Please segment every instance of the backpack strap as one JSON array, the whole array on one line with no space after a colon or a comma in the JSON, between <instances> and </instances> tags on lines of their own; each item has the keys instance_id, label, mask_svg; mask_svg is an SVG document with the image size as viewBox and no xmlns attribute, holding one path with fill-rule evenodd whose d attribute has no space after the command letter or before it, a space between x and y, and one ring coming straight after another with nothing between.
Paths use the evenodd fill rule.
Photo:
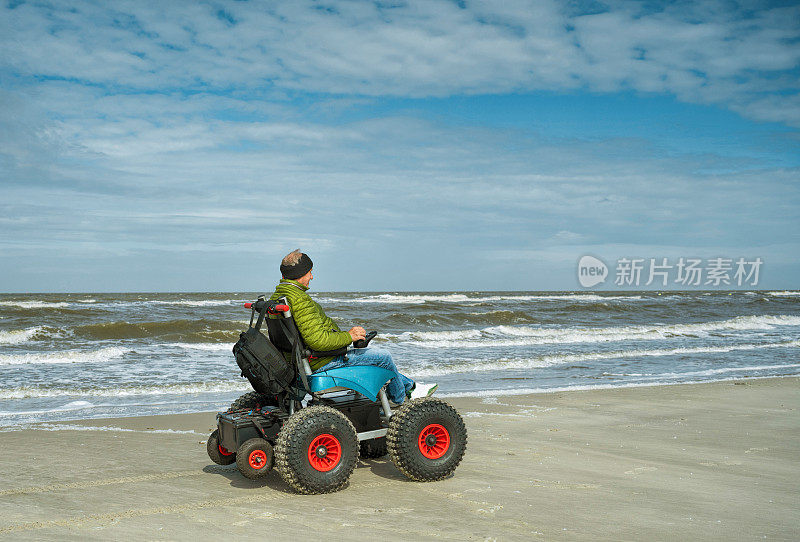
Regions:
<instances>
[{"instance_id":1,"label":"backpack strap","mask_svg":"<svg viewBox=\"0 0 800 542\"><path fill-rule=\"evenodd\" d=\"M270 302L264 301L261 308L259 312L259 316L256 323L255 329L259 331L261 327L266 316L268 310L276 304L275 302Z\"/></svg>"}]
</instances>

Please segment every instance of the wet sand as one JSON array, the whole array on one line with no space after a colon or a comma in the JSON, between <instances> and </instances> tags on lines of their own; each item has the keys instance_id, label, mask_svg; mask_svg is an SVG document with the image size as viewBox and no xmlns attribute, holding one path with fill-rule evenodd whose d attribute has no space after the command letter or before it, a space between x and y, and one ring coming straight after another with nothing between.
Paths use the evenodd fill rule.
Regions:
<instances>
[{"instance_id":1,"label":"wet sand","mask_svg":"<svg viewBox=\"0 0 800 542\"><path fill-rule=\"evenodd\" d=\"M464 461L451 479L426 484L407 481L387 459L361 460L346 490L331 495L309 496L294 495L273 471L263 483L246 480L232 466L218 467L207 458L204 441L214 426L214 413L78 421L0 434L0 538L77 540L142 539L166 540L323 538L332 540L419 539L468 540L800 540L800 378L783 378L719 383L450 400L465 417L470 439Z\"/></svg>"}]
</instances>

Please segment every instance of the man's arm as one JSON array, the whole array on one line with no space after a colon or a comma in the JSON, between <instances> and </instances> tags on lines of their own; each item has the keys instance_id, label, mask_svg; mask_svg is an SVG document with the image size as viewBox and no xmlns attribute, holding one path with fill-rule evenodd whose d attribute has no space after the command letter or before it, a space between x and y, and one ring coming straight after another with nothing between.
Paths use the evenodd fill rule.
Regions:
<instances>
[{"instance_id":1,"label":"man's arm","mask_svg":"<svg viewBox=\"0 0 800 542\"><path fill-rule=\"evenodd\" d=\"M309 298L305 299L299 299L292 305L292 313L298 329L305 343L310 349L321 351L333 350L348 346L354 339L350 332L338 331L336 327L330 327L331 323L319 306Z\"/></svg>"}]
</instances>

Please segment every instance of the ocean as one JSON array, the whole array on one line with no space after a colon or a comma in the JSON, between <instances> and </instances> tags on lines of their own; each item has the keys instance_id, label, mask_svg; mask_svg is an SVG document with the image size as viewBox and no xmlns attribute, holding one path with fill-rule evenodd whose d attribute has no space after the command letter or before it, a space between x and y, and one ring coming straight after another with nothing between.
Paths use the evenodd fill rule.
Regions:
<instances>
[{"instance_id":1,"label":"ocean","mask_svg":"<svg viewBox=\"0 0 800 542\"><path fill-rule=\"evenodd\" d=\"M390 349L401 372L421 381L438 383L441 396L477 395L484 396L606 387L620 387L800 375L800 291L568 292L429 292L321 293L310 292L342 329L357 325L380 332L372 344ZM250 387L240 376L230 349L251 316L242 304L255 299L258 293L140 293L128 294L0 294L0 428L8 430L36 422L221 410Z\"/></svg>"}]
</instances>

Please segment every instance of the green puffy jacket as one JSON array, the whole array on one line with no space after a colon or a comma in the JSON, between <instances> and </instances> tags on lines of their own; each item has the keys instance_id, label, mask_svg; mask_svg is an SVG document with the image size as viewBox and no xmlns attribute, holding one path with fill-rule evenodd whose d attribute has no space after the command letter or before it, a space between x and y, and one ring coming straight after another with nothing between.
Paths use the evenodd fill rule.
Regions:
<instances>
[{"instance_id":1,"label":"green puffy jacket","mask_svg":"<svg viewBox=\"0 0 800 542\"><path fill-rule=\"evenodd\" d=\"M294 280L286 279L281 279L270 299L275 300L285 296L289 303L295 323L307 347L313 350L325 351L338 349L347 346L353 342L349 332L340 330L334 321L326 315L320 305L313 300L306 292L307 288ZM334 357L324 357L322 358L312 358L310 362L312 371L316 371L331 361Z\"/></svg>"}]
</instances>

